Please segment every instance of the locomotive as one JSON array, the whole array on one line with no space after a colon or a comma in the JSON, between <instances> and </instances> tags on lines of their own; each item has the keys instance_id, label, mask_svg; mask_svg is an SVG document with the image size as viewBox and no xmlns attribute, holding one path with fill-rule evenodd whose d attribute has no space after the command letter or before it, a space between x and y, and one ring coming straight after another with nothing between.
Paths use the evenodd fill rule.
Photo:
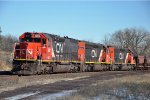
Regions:
<instances>
[{"instance_id":1,"label":"locomotive","mask_svg":"<svg viewBox=\"0 0 150 100\"><path fill-rule=\"evenodd\" d=\"M57 35L47 33L33 32L24 32L19 38L19 42L15 44L14 48L13 67L12 72L16 74L28 75L35 74L45 74L63 72L79 72L92 71L113 70L124 70L135 69L136 65L138 65L139 61L137 56L135 60L134 54L131 50L122 48L118 48L111 46L106 46L102 44L89 42L66 37L61 37Z\"/></svg>"}]
</instances>

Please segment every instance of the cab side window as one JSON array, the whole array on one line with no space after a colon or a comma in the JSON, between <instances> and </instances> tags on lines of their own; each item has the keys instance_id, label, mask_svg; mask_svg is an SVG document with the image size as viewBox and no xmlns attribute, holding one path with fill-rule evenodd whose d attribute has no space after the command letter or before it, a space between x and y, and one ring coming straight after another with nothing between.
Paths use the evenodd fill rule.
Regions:
<instances>
[{"instance_id":1,"label":"cab side window","mask_svg":"<svg viewBox=\"0 0 150 100\"><path fill-rule=\"evenodd\" d=\"M46 44L46 39L42 39L42 45L45 46Z\"/></svg>"}]
</instances>

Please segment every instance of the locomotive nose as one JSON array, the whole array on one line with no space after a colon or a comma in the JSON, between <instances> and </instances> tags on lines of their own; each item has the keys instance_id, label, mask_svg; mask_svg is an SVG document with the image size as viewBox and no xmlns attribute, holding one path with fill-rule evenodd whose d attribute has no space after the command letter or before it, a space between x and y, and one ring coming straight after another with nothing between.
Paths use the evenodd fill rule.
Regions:
<instances>
[{"instance_id":1,"label":"locomotive nose","mask_svg":"<svg viewBox=\"0 0 150 100\"><path fill-rule=\"evenodd\" d=\"M26 42L22 43L20 45L20 52L21 50L20 54L22 59L29 59L34 57L32 57L33 53L33 48L32 50L33 46L33 43L29 43Z\"/></svg>"}]
</instances>

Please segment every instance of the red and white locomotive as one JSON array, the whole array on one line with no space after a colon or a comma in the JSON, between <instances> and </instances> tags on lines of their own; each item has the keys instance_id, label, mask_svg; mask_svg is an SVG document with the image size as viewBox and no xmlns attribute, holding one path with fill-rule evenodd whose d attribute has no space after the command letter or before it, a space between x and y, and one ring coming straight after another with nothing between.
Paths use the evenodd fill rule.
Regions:
<instances>
[{"instance_id":1,"label":"red and white locomotive","mask_svg":"<svg viewBox=\"0 0 150 100\"><path fill-rule=\"evenodd\" d=\"M102 44L93 43L85 41L78 40L66 37L59 37L61 36L46 33L28 32L24 32L19 38L19 42L15 44L14 50L13 67L13 72L19 74L42 74L46 73L67 72L75 72L90 71L111 70L117 70L132 69L135 67L136 63L132 52L128 49L121 49L110 46L105 46Z\"/></svg>"}]
</instances>

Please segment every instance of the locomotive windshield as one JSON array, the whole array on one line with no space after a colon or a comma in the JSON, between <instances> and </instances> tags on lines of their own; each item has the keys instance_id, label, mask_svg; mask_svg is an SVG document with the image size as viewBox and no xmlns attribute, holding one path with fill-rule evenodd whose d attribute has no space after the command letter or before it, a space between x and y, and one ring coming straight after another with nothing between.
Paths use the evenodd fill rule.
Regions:
<instances>
[{"instance_id":1,"label":"locomotive windshield","mask_svg":"<svg viewBox=\"0 0 150 100\"><path fill-rule=\"evenodd\" d=\"M39 43L41 42L41 39L39 38L34 38L34 42Z\"/></svg>"},{"instance_id":2,"label":"locomotive windshield","mask_svg":"<svg viewBox=\"0 0 150 100\"><path fill-rule=\"evenodd\" d=\"M20 42L33 42L40 43L41 41L41 39L39 38L22 38L21 37Z\"/></svg>"},{"instance_id":3,"label":"locomotive windshield","mask_svg":"<svg viewBox=\"0 0 150 100\"><path fill-rule=\"evenodd\" d=\"M21 37L20 42L33 42L33 38L22 38Z\"/></svg>"}]
</instances>

